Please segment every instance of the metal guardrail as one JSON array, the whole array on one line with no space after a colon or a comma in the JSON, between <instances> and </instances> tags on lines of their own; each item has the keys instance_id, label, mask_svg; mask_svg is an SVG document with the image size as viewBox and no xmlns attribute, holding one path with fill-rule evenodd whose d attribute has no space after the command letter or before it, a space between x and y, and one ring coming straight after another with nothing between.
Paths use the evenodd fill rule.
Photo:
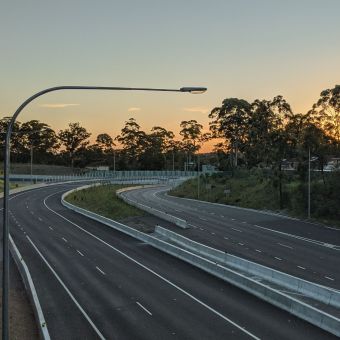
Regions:
<instances>
[{"instance_id":1,"label":"metal guardrail","mask_svg":"<svg viewBox=\"0 0 340 340\"><path fill-rule=\"evenodd\" d=\"M131 180L152 180L166 181L171 179L188 178L195 177L198 173L194 171L114 171L94 171L83 174L57 175L39 175L19 174L10 174L10 180L19 182L22 181L30 181L35 183L40 182L58 182L78 180L94 180L98 179L122 181ZM0 176L0 179L3 179L3 176Z\"/></svg>"}]
</instances>

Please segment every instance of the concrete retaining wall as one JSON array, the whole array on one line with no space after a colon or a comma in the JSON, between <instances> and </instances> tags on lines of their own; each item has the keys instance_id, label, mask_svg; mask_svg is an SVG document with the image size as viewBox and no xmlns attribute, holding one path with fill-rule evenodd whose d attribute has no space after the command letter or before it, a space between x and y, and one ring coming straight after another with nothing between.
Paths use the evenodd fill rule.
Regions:
<instances>
[{"instance_id":1,"label":"concrete retaining wall","mask_svg":"<svg viewBox=\"0 0 340 340\"><path fill-rule=\"evenodd\" d=\"M310 282L293 276L253 262L201 244L164 228L157 226L155 229L155 233L159 234L180 245L211 260L227 265L233 268L241 270L255 276L260 277L269 281L297 292L321 302L325 304L340 308L340 292L327 287Z\"/></svg>"},{"instance_id":2,"label":"concrete retaining wall","mask_svg":"<svg viewBox=\"0 0 340 340\"><path fill-rule=\"evenodd\" d=\"M276 290L246 276L239 273L235 270L229 269L213 261L195 254L166 242L150 235L142 233L134 229L117 222L104 217L73 205L65 201L65 197L75 190L71 190L62 196L62 204L66 207L115 229L138 239L164 252L176 257L197 267L264 300L329 332L340 337L340 319L326 313L302 302L286 294Z\"/></svg>"},{"instance_id":3,"label":"concrete retaining wall","mask_svg":"<svg viewBox=\"0 0 340 340\"><path fill-rule=\"evenodd\" d=\"M184 220L174 216L153 208L129 199L123 195L121 193L129 190L133 190L139 188L143 188L141 187L128 187L130 188L125 188L122 190L118 190L117 192L117 196L123 200L125 202L135 207L147 212L164 220L173 223L179 227L185 229L190 228L187 224L186 220Z\"/></svg>"}]
</instances>

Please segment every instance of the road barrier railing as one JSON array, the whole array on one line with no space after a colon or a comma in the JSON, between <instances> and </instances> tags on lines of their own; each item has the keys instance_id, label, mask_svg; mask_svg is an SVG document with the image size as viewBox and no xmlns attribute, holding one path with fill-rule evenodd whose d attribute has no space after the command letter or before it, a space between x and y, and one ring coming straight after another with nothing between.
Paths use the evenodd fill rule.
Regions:
<instances>
[{"instance_id":1,"label":"road barrier railing","mask_svg":"<svg viewBox=\"0 0 340 340\"><path fill-rule=\"evenodd\" d=\"M66 201L65 197L76 190L71 190L62 195L61 201L64 206L74 211L133 237L150 245L160 250L195 266L258 297L261 299L270 303L337 336L340 336L340 319L337 317L293 297L279 290L264 284L255 279L241 273L234 269L228 268L220 264L215 260L211 260L175 245L155 236L141 232L116 221L110 219L76 206ZM82 188L76 189L81 190Z\"/></svg>"}]
</instances>

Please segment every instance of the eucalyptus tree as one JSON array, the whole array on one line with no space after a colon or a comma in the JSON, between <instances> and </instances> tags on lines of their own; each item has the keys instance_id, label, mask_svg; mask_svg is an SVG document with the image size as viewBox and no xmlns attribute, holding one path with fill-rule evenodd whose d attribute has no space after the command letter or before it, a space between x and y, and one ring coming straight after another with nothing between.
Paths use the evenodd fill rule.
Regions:
<instances>
[{"instance_id":1,"label":"eucalyptus tree","mask_svg":"<svg viewBox=\"0 0 340 340\"><path fill-rule=\"evenodd\" d=\"M130 118L125 124L121 131L120 135L117 136L116 139L123 147L121 152L124 153L124 157L127 161L128 167L132 169L137 167L139 158L143 151L147 143L146 139L146 135L144 131L141 131L140 126L134 118Z\"/></svg>"},{"instance_id":2,"label":"eucalyptus tree","mask_svg":"<svg viewBox=\"0 0 340 340\"><path fill-rule=\"evenodd\" d=\"M34 162L39 163L49 161L53 161L54 156L59 148L58 138L55 132L48 124L40 122L39 120L30 120L30 121L23 123L20 128L20 133L22 136L22 145L27 153L34 151Z\"/></svg>"},{"instance_id":3,"label":"eucalyptus tree","mask_svg":"<svg viewBox=\"0 0 340 340\"><path fill-rule=\"evenodd\" d=\"M88 138L92 135L88 131L78 123L69 123L68 128L64 130L60 130L57 135L58 138L65 150L70 160L72 168L74 167L74 162L76 158L78 152L82 151L89 143Z\"/></svg>"},{"instance_id":4,"label":"eucalyptus tree","mask_svg":"<svg viewBox=\"0 0 340 340\"><path fill-rule=\"evenodd\" d=\"M326 134L333 138L336 142L339 151L340 145L340 85L335 85L335 87L331 89L327 89L321 92L320 98L313 106L309 113L311 116L315 124L325 131Z\"/></svg>"},{"instance_id":5,"label":"eucalyptus tree","mask_svg":"<svg viewBox=\"0 0 340 340\"><path fill-rule=\"evenodd\" d=\"M180 134L182 137L182 144L185 151L187 155L187 162L186 160L187 165L190 164L191 160L191 156L195 154L201 147L203 133L202 132L203 126L200 124L195 120L190 120L188 121L183 121L180 123L181 131L180 129Z\"/></svg>"},{"instance_id":6,"label":"eucalyptus tree","mask_svg":"<svg viewBox=\"0 0 340 340\"><path fill-rule=\"evenodd\" d=\"M21 122L16 121L13 127L13 131L11 137L11 155L14 160L17 161L23 150L22 145L23 145L22 140L22 136L20 133ZM5 137L7 130L8 125L10 121L11 117L5 117L1 119L0 120L0 154L1 160L3 160L4 154L4 143Z\"/></svg>"},{"instance_id":7,"label":"eucalyptus tree","mask_svg":"<svg viewBox=\"0 0 340 340\"><path fill-rule=\"evenodd\" d=\"M225 139L228 150L233 155L233 165L238 166L238 159L239 151L242 150L247 141L250 115L251 111L251 104L245 100L236 98L228 98L222 101L222 105L213 109L209 115L212 120L209 124L212 137Z\"/></svg>"}]
</instances>

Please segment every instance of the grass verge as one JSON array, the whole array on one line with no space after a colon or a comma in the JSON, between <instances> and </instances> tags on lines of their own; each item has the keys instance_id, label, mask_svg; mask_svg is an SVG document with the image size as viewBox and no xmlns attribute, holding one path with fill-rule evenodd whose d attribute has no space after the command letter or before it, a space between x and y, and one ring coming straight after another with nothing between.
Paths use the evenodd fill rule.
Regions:
<instances>
[{"instance_id":1,"label":"grass verge","mask_svg":"<svg viewBox=\"0 0 340 340\"><path fill-rule=\"evenodd\" d=\"M283 208L280 209L278 187L273 176L267 176L259 171L240 171L240 173L233 176L224 174L216 174L209 176L200 176L199 194L198 191L198 182L197 178L191 179L170 191L170 195L187 198L199 199L206 201L256 209L273 211L285 214L294 217L306 219L308 190L306 182L301 181L297 175L285 175L283 179L282 192L282 203ZM327 176L324 183L320 178L314 178L311 185L311 204L312 220L325 224L340 227L340 173L334 173Z\"/></svg>"},{"instance_id":2,"label":"grass verge","mask_svg":"<svg viewBox=\"0 0 340 340\"><path fill-rule=\"evenodd\" d=\"M144 212L123 202L116 194L116 190L126 187L130 187L127 185L102 185L74 192L68 195L65 199L68 202L77 206L106 217L118 221L128 217L132 217L145 216Z\"/></svg>"}]
</instances>

